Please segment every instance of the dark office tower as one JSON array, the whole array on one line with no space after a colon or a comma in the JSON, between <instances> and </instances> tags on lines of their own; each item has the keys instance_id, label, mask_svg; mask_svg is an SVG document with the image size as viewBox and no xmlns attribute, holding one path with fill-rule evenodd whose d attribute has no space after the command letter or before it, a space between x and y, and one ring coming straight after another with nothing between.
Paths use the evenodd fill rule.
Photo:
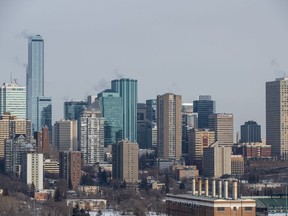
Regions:
<instances>
[{"instance_id":1,"label":"dark office tower","mask_svg":"<svg viewBox=\"0 0 288 216\"><path fill-rule=\"evenodd\" d=\"M141 149L147 148L147 140L146 142L147 134L147 127L148 125L146 119L146 104L144 103L138 103L137 106L137 142L139 146L140 150Z\"/></svg>"},{"instance_id":2,"label":"dark office tower","mask_svg":"<svg viewBox=\"0 0 288 216\"><path fill-rule=\"evenodd\" d=\"M37 153L44 153L45 157L47 157L49 155L50 151L50 137L49 128L47 127L43 127L41 131L34 132L34 138L36 141L36 149Z\"/></svg>"},{"instance_id":3,"label":"dark office tower","mask_svg":"<svg viewBox=\"0 0 288 216\"><path fill-rule=\"evenodd\" d=\"M111 83L112 91L120 93L120 97L122 98L123 110L123 139L127 139L132 142L136 142L137 140L137 80L130 79L124 78L125 79L115 80L114 79Z\"/></svg>"},{"instance_id":4,"label":"dark office tower","mask_svg":"<svg viewBox=\"0 0 288 216\"><path fill-rule=\"evenodd\" d=\"M59 152L59 170L60 178L66 179L66 183L69 188L75 190L80 183L81 177L81 170L82 166L81 159L81 152L79 151L63 151Z\"/></svg>"},{"instance_id":5,"label":"dark office tower","mask_svg":"<svg viewBox=\"0 0 288 216\"><path fill-rule=\"evenodd\" d=\"M100 108L102 115L105 119L104 130L104 142L105 146L109 145L110 144L114 144L121 140L122 140L123 122L123 110L122 99L120 96L120 94L109 89L106 90L98 94L98 99Z\"/></svg>"},{"instance_id":6,"label":"dark office tower","mask_svg":"<svg viewBox=\"0 0 288 216\"><path fill-rule=\"evenodd\" d=\"M183 156L188 155L188 150L189 140L188 142L189 134L190 130L194 128L198 128L198 115L197 113L193 113L193 103L182 103L182 154L185 155Z\"/></svg>"},{"instance_id":7,"label":"dark office tower","mask_svg":"<svg viewBox=\"0 0 288 216\"><path fill-rule=\"evenodd\" d=\"M241 125L241 138L240 142L243 143L261 142L261 126L259 125L254 121L248 121L247 123L246 121L244 125Z\"/></svg>"},{"instance_id":8,"label":"dark office tower","mask_svg":"<svg viewBox=\"0 0 288 216\"><path fill-rule=\"evenodd\" d=\"M73 101L68 101L64 102L64 119L67 120L79 120L79 117L81 117L81 113L88 107L88 102L84 101L75 101L71 100Z\"/></svg>"},{"instance_id":9,"label":"dark office tower","mask_svg":"<svg viewBox=\"0 0 288 216\"><path fill-rule=\"evenodd\" d=\"M208 115L216 112L216 103L211 98L211 96L207 95L200 95L199 98L199 100L193 101L193 112L199 113L198 114L198 128L208 128Z\"/></svg>"},{"instance_id":10,"label":"dark office tower","mask_svg":"<svg viewBox=\"0 0 288 216\"><path fill-rule=\"evenodd\" d=\"M288 127L287 129L288 121L288 108L287 110L288 102L288 77L279 78L274 81L266 82L266 140L267 144L271 146L272 152L272 156L277 156L287 160L288 152Z\"/></svg>"},{"instance_id":11,"label":"dark office tower","mask_svg":"<svg viewBox=\"0 0 288 216\"><path fill-rule=\"evenodd\" d=\"M157 103L156 99L149 99L151 100L146 100L146 118L148 121L155 122L157 121Z\"/></svg>"},{"instance_id":12,"label":"dark office tower","mask_svg":"<svg viewBox=\"0 0 288 216\"><path fill-rule=\"evenodd\" d=\"M181 96L170 93L165 93L167 94L157 96L157 125L158 129L157 138L157 149L158 157L164 159L174 159L179 160L182 154L182 130L181 107Z\"/></svg>"}]
</instances>

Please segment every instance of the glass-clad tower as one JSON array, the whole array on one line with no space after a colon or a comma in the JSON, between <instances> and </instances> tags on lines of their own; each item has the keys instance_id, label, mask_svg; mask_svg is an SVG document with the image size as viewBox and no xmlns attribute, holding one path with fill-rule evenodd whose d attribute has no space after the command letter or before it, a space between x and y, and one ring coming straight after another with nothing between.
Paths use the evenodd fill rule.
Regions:
<instances>
[{"instance_id":1,"label":"glass-clad tower","mask_svg":"<svg viewBox=\"0 0 288 216\"><path fill-rule=\"evenodd\" d=\"M111 83L112 90L119 93L121 98L122 98L123 108L123 139L126 139L132 142L136 142L137 140L137 80L124 78L123 79L117 80L113 80Z\"/></svg>"},{"instance_id":2,"label":"glass-clad tower","mask_svg":"<svg viewBox=\"0 0 288 216\"><path fill-rule=\"evenodd\" d=\"M120 94L109 89L108 89L98 94L98 98L99 104L101 111L102 114L105 119L104 133L105 135L104 139L105 145L112 144L114 144L121 140L122 140L123 120L123 110L122 99L120 96Z\"/></svg>"},{"instance_id":3,"label":"glass-clad tower","mask_svg":"<svg viewBox=\"0 0 288 216\"><path fill-rule=\"evenodd\" d=\"M0 115L2 115L6 112L10 112L12 114L11 115L15 116L19 119L26 119L26 87L20 86L18 85L16 81L13 83L14 82L8 83L4 83L2 87L0 87Z\"/></svg>"},{"instance_id":4,"label":"glass-clad tower","mask_svg":"<svg viewBox=\"0 0 288 216\"><path fill-rule=\"evenodd\" d=\"M196 113L194 112L198 113L198 128L208 128L208 116L216 112L216 105L215 101L212 100L210 95L200 95L198 100L193 101L193 112Z\"/></svg>"},{"instance_id":5,"label":"glass-clad tower","mask_svg":"<svg viewBox=\"0 0 288 216\"><path fill-rule=\"evenodd\" d=\"M26 117L31 120L33 131L37 131L39 129L37 126L37 104L38 97L44 96L44 39L39 35L29 37L28 46L28 63L26 76L26 89L27 87L26 98L27 102L26 105Z\"/></svg>"},{"instance_id":6,"label":"glass-clad tower","mask_svg":"<svg viewBox=\"0 0 288 216\"><path fill-rule=\"evenodd\" d=\"M83 111L88 107L88 102L84 101L67 101L65 102L64 103L64 119L67 120L79 120Z\"/></svg>"}]
</instances>

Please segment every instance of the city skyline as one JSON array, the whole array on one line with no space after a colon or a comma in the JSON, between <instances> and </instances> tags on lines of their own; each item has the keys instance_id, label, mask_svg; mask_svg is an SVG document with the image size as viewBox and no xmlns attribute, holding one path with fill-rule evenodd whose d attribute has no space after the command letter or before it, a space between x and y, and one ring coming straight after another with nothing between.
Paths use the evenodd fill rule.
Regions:
<instances>
[{"instance_id":1,"label":"city skyline","mask_svg":"<svg viewBox=\"0 0 288 216\"><path fill-rule=\"evenodd\" d=\"M200 3L184 1L180 4L172 1L147 2L119 1L103 2L89 1L85 4L69 1L70 7L64 12L65 3L57 3L57 9L54 1L38 3L33 0L26 2L0 2L0 25L2 34L0 36L1 82L9 82L11 72L21 85L25 84L25 68L27 63L27 36L41 34L45 41L45 94L53 97L53 123L63 117L63 103L72 99L82 99L91 94L96 95L109 86L110 80L124 77L138 80L138 102L144 102L148 99L155 99L159 95L169 92L183 96L181 101L189 103L197 99L199 95L211 95L216 102L216 111L220 113L234 113L234 131L240 131L240 125L249 120L254 120L262 126L262 135L265 139L265 82L273 80L284 75L288 67L286 59L288 47L286 40L288 33L286 26L288 2L282 1L257 1L253 2L245 1L234 3L227 1ZM65 36L65 40L58 39Z\"/></svg>"}]
</instances>

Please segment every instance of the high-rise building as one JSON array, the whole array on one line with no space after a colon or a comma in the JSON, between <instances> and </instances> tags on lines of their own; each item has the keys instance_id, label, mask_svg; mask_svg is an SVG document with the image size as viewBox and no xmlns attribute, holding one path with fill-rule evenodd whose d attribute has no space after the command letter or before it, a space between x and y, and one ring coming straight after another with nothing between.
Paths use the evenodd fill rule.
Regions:
<instances>
[{"instance_id":1,"label":"high-rise building","mask_svg":"<svg viewBox=\"0 0 288 216\"><path fill-rule=\"evenodd\" d=\"M121 140L122 140L123 122L123 103L119 93L108 89L98 94L98 100L102 115L105 119L104 136L105 147L106 146L110 144L114 144Z\"/></svg>"},{"instance_id":2,"label":"high-rise building","mask_svg":"<svg viewBox=\"0 0 288 216\"><path fill-rule=\"evenodd\" d=\"M68 101L64 102L64 119L67 120L79 120L80 117L82 112L88 107L88 102L84 101L75 101L71 100L73 101Z\"/></svg>"},{"instance_id":3,"label":"high-rise building","mask_svg":"<svg viewBox=\"0 0 288 216\"><path fill-rule=\"evenodd\" d=\"M155 122L157 121L157 100L155 99L148 99L150 100L146 100L146 118L148 121Z\"/></svg>"},{"instance_id":4,"label":"high-rise building","mask_svg":"<svg viewBox=\"0 0 288 216\"><path fill-rule=\"evenodd\" d=\"M105 120L102 116L97 99L92 105L83 112L80 119L78 130L79 128L80 149L83 156L84 164L89 165L93 165L99 162L104 162L104 126Z\"/></svg>"},{"instance_id":5,"label":"high-rise building","mask_svg":"<svg viewBox=\"0 0 288 216\"><path fill-rule=\"evenodd\" d=\"M157 147L158 157L165 159L174 159L179 160L181 156L182 152L182 136L181 101L181 96L170 93L165 93L167 94L157 96L157 127L158 131L157 140Z\"/></svg>"},{"instance_id":6,"label":"high-rise building","mask_svg":"<svg viewBox=\"0 0 288 216\"><path fill-rule=\"evenodd\" d=\"M252 121L248 121L247 123L246 121L244 125L241 125L241 138L240 142L243 143L262 142L261 139L261 126L256 123L258 122Z\"/></svg>"},{"instance_id":7,"label":"high-rise building","mask_svg":"<svg viewBox=\"0 0 288 216\"><path fill-rule=\"evenodd\" d=\"M33 132L37 131L41 131L42 127L47 126L51 132L52 126L52 106L51 97L45 97L44 94L44 39L39 35L34 36L30 36L28 43L28 63L26 77L26 118L31 120L32 128Z\"/></svg>"},{"instance_id":8,"label":"high-rise building","mask_svg":"<svg viewBox=\"0 0 288 216\"><path fill-rule=\"evenodd\" d=\"M112 164L113 168L112 169L112 173L113 179L118 179L124 181L124 180L128 183L137 183L138 181L138 154L139 150L138 145L139 144L128 141L121 141L116 144L112 146Z\"/></svg>"},{"instance_id":9,"label":"high-rise building","mask_svg":"<svg viewBox=\"0 0 288 216\"><path fill-rule=\"evenodd\" d=\"M21 86L20 87L16 81L15 82L5 83L3 85L0 89L0 115L2 115L7 112L9 112L13 115L17 117L19 119L26 119L26 87Z\"/></svg>"},{"instance_id":10,"label":"high-rise building","mask_svg":"<svg viewBox=\"0 0 288 216\"><path fill-rule=\"evenodd\" d=\"M218 178L226 174L231 174L231 147L226 147L222 145L222 146L217 142L204 149L204 158L203 162L204 164L204 168L203 175L206 177L211 177Z\"/></svg>"},{"instance_id":11,"label":"high-rise building","mask_svg":"<svg viewBox=\"0 0 288 216\"><path fill-rule=\"evenodd\" d=\"M266 141L268 145L271 145L272 151L272 156L277 156L282 158L287 159L288 151L288 130L287 126L288 122L288 99L287 101L288 95L288 77L279 78L274 81L266 82Z\"/></svg>"},{"instance_id":12,"label":"high-rise building","mask_svg":"<svg viewBox=\"0 0 288 216\"><path fill-rule=\"evenodd\" d=\"M35 145L28 143L26 138L25 135L20 134L16 134L13 138L9 139L5 139L5 167L5 173L8 174L12 174L17 176L20 177L21 171L22 160L22 156L26 153L30 151L35 151Z\"/></svg>"},{"instance_id":13,"label":"high-rise building","mask_svg":"<svg viewBox=\"0 0 288 216\"><path fill-rule=\"evenodd\" d=\"M140 149L143 149L148 148L147 143L147 135L148 123L146 119L146 104L144 103L138 103L137 106L137 142L139 146Z\"/></svg>"},{"instance_id":14,"label":"high-rise building","mask_svg":"<svg viewBox=\"0 0 288 216\"><path fill-rule=\"evenodd\" d=\"M111 85L112 90L119 93L121 98L122 98L123 112L123 139L127 139L132 142L136 142L137 140L137 80L136 80L124 78L123 79L117 80L112 80Z\"/></svg>"},{"instance_id":15,"label":"high-rise building","mask_svg":"<svg viewBox=\"0 0 288 216\"><path fill-rule=\"evenodd\" d=\"M204 149L209 147L209 146L215 142L215 132L208 129L191 129L189 133L189 140L188 153L190 161L191 164L196 165L199 171L201 175L203 171L203 155Z\"/></svg>"},{"instance_id":16,"label":"high-rise building","mask_svg":"<svg viewBox=\"0 0 288 216\"><path fill-rule=\"evenodd\" d=\"M13 116L9 113L4 113L0 118L0 159L4 159L4 143L5 139L11 139L9 138L16 136L14 135L20 134L25 135L26 138L28 142L30 142L32 137L31 136L31 121L29 120L22 119L18 119L14 116Z\"/></svg>"},{"instance_id":17,"label":"high-rise building","mask_svg":"<svg viewBox=\"0 0 288 216\"><path fill-rule=\"evenodd\" d=\"M46 156L50 153L50 135L49 128L47 127L43 127L41 131L34 132L34 138L36 141L36 152L39 153L43 153L45 157Z\"/></svg>"},{"instance_id":18,"label":"high-rise building","mask_svg":"<svg viewBox=\"0 0 288 216\"><path fill-rule=\"evenodd\" d=\"M53 145L60 151L77 151L78 149L78 138L77 121L75 120L59 120L61 121L56 121L54 125L54 140Z\"/></svg>"},{"instance_id":19,"label":"high-rise building","mask_svg":"<svg viewBox=\"0 0 288 216\"><path fill-rule=\"evenodd\" d=\"M82 166L81 159L81 152L79 151L60 151L59 154L59 170L60 178L66 179L66 183L69 188L74 190L79 186L81 178L81 170Z\"/></svg>"},{"instance_id":20,"label":"high-rise building","mask_svg":"<svg viewBox=\"0 0 288 216\"><path fill-rule=\"evenodd\" d=\"M211 96L207 95L200 95L198 100L193 101L193 112L199 113L198 114L198 128L208 128L208 116L211 114L216 112L216 102L212 100Z\"/></svg>"},{"instance_id":21,"label":"high-rise building","mask_svg":"<svg viewBox=\"0 0 288 216\"><path fill-rule=\"evenodd\" d=\"M30 185L34 184L36 192L37 191L43 190L43 154L41 153L28 153L23 155L22 170L21 174L22 176L23 181L27 184Z\"/></svg>"},{"instance_id":22,"label":"high-rise building","mask_svg":"<svg viewBox=\"0 0 288 216\"><path fill-rule=\"evenodd\" d=\"M215 141L219 141L217 142L221 145L228 146L232 147L234 139L233 138L233 114L219 113L215 114L210 114L209 117L209 129L215 131Z\"/></svg>"},{"instance_id":23,"label":"high-rise building","mask_svg":"<svg viewBox=\"0 0 288 216\"><path fill-rule=\"evenodd\" d=\"M197 113L193 113L193 103L182 103L182 153L183 155L187 155L188 154L189 138L189 133L191 129L196 128L194 129L198 128L198 115Z\"/></svg>"}]
</instances>

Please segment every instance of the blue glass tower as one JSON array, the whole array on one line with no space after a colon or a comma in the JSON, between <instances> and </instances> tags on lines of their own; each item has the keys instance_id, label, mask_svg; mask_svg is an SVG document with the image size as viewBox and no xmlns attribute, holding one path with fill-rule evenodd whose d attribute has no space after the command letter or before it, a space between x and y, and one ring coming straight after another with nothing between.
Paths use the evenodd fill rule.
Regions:
<instances>
[{"instance_id":1,"label":"blue glass tower","mask_svg":"<svg viewBox=\"0 0 288 216\"><path fill-rule=\"evenodd\" d=\"M79 120L83 111L88 107L88 102L84 101L67 101L65 102L64 103L64 119L69 120Z\"/></svg>"},{"instance_id":2,"label":"blue glass tower","mask_svg":"<svg viewBox=\"0 0 288 216\"><path fill-rule=\"evenodd\" d=\"M49 111L41 112L47 104L47 98L44 98L44 39L39 35L29 37L28 46L28 63L26 75L26 118L31 120L33 132L41 130L44 121L46 126L51 129L51 124L49 125L46 124L51 120L44 119L47 117L51 119L52 111L48 114L46 113ZM51 97L50 100L50 111L51 109Z\"/></svg>"},{"instance_id":3,"label":"blue glass tower","mask_svg":"<svg viewBox=\"0 0 288 216\"><path fill-rule=\"evenodd\" d=\"M136 80L124 78L119 80L114 80L111 82L111 86L112 90L119 93L121 98L122 98L123 112L123 139L126 139L132 142L136 142L137 140L137 80Z\"/></svg>"},{"instance_id":4,"label":"blue glass tower","mask_svg":"<svg viewBox=\"0 0 288 216\"><path fill-rule=\"evenodd\" d=\"M50 133L52 130L52 104L51 97L46 97L42 96L44 97L37 97L37 126L38 130L39 130L46 126L47 128L48 126Z\"/></svg>"},{"instance_id":5,"label":"blue glass tower","mask_svg":"<svg viewBox=\"0 0 288 216\"><path fill-rule=\"evenodd\" d=\"M120 94L109 89L106 90L98 94L98 98L99 104L101 111L102 114L105 119L104 134L104 141L105 145L112 144L114 144L121 140L122 140L123 122L123 108L122 99L120 96Z\"/></svg>"}]
</instances>

